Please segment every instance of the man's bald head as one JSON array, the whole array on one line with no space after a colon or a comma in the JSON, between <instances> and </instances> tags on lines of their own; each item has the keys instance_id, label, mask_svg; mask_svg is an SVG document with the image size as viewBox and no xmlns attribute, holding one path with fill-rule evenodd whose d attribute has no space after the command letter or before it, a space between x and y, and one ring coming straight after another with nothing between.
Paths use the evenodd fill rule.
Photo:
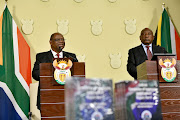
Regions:
<instances>
[{"instance_id":1,"label":"man's bald head","mask_svg":"<svg viewBox=\"0 0 180 120\"><path fill-rule=\"evenodd\" d=\"M57 33L53 33L50 37L50 40L52 40L55 35L59 35L63 37L64 36L60 33L56 32Z\"/></svg>"},{"instance_id":2,"label":"man's bald head","mask_svg":"<svg viewBox=\"0 0 180 120\"><path fill-rule=\"evenodd\" d=\"M53 33L50 38L50 42L49 40L51 47L51 49L56 52L58 53L62 51L61 50L65 47L65 41L63 35L60 33Z\"/></svg>"},{"instance_id":3,"label":"man's bald head","mask_svg":"<svg viewBox=\"0 0 180 120\"><path fill-rule=\"evenodd\" d=\"M141 42L145 45L148 45L152 43L154 39L153 33L151 29L148 28L144 28L141 32L140 37Z\"/></svg>"}]
</instances>

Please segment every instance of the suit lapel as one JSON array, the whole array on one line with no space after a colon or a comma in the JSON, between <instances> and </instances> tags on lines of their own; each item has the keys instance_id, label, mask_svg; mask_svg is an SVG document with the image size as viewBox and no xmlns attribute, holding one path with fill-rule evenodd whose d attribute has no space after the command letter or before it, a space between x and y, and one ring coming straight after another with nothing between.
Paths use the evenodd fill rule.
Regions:
<instances>
[{"instance_id":1,"label":"suit lapel","mask_svg":"<svg viewBox=\"0 0 180 120\"><path fill-rule=\"evenodd\" d=\"M141 54L144 59L148 59L147 58L146 54L142 45L141 44L138 48L139 53Z\"/></svg>"},{"instance_id":2,"label":"suit lapel","mask_svg":"<svg viewBox=\"0 0 180 120\"><path fill-rule=\"evenodd\" d=\"M62 51L63 53L63 59L65 56L64 55L64 51Z\"/></svg>"},{"instance_id":3,"label":"suit lapel","mask_svg":"<svg viewBox=\"0 0 180 120\"><path fill-rule=\"evenodd\" d=\"M63 53L63 58L68 58L68 55L67 57L68 53L64 51L62 51Z\"/></svg>"},{"instance_id":4,"label":"suit lapel","mask_svg":"<svg viewBox=\"0 0 180 120\"><path fill-rule=\"evenodd\" d=\"M51 62L53 62L53 58L54 58L52 53L50 52L52 51L48 51L48 60Z\"/></svg>"},{"instance_id":5,"label":"suit lapel","mask_svg":"<svg viewBox=\"0 0 180 120\"><path fill-rule=\"evenodd\" d=\"M152 44L152 48L153 54L156 53L157 53L157 49L156 45Z\"/></svg>"}]
</instances>

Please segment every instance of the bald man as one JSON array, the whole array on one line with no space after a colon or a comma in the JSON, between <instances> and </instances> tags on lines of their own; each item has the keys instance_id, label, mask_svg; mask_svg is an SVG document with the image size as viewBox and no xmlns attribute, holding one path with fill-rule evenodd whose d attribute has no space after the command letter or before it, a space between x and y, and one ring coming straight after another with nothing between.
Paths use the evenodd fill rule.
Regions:
<instances>
[{"instance_id":1,"label":"bald man","mask_svg":"<svg viewBox=\"0 0 180 120\"><path fill-rule=\"evenodd\" d=\"M53 33L50 38L49 42L51 46L51 50L50 50L46 52L38 53L36 56L36 60L34 64L34 67L32 72L32 76L35 80L39 81L40 80L40 76L39 65L41 63L52 63L54 58L71 58L72 62L78 62L78 61L75 54L73 53L62 51L65 46L65 40L62 34L58 33ZM38 109L40 109L40 98L39 94L40 90L39 88L38 94L38 98L37 103Z\"/></svg>"},{"instance_id":2,"label":"bald man","mask_svg":"<svg viewBox=\"0 0 180 120\"><path fill-rule=\"evenodd\" d=\"M167 52L164 47L157 46L153 44L152 43L154 39L153 33L151 29L147 28L144 28L141 32L140 37L141 43L142 44L129 50L128 57L127 66L127 70L130 75L135 79L137 79L137 71L136 67L147 60L151 60L152 57L154 53L167 53Z\"/></svg>"}]
</instances>

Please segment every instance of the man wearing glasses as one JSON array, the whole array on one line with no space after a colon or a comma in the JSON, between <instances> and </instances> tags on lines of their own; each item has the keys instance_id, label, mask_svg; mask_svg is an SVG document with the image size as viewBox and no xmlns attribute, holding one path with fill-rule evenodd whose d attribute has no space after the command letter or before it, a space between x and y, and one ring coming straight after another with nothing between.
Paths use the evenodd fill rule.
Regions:
<instances>
[{"instance_id":1,"label":"man wearing glasses","mask_svg":"<svg viewBox=\"0 0 180 120\"><path fill-rule=\"evenodd\" d=\"M41 63L52 63L54 58L69 58L73 61L71 62L78 62L78 61L75 54L73 53L62 51L65 46L65 41L63 35L59 33L53 33L50 38L50 41L49 42L51 46L51 50L46 52L38 53L36 56L36 60L34 64L34 67L32 72L32 76L35 80L39 81L40 80L40 76L39 65ZM37 104L39 110L40 108L39 93L38 91L38 100Z\"/></svg>"}]
</instances>

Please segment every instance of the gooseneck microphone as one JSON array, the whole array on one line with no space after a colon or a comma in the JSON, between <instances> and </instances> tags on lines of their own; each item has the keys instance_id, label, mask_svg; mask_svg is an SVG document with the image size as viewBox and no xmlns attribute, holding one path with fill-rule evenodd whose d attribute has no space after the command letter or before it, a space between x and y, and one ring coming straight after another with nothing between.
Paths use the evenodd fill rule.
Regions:
<instances>
[{"instance_id":1,"label":"gooseneck microphone","mask_svg":"<svg viewBox=\"0 0 180 120\"><path fill-rule=\"evenodd\" d=\"M64 52L63 51L64 56L66 56L68 58L72 59L73 62L78 62L77 58L74 57Z\"/></svg>"},{"instance_id":2,"label":"gooseneck microphone","mask_svg":"<svg viewBox=\"0 0 180 120\"><path fill-rule=\"evenodd\" d=\"M59 49L61 53L62 49L59 45Z\"/></svg>"},{"instance_id":3,"label":"gooseneck microphone","mask_svg":"<svg viewBox=\"0 0 180 120\"><path fill-rule=\"evenodd\" d=\"M64 52L63 51L64 57L65 55L68 59L69 58L74 62L78 62L77 58L70 55ZM59 45L59 50L61 53L62 49Z\"/></svg>"}]
</instances>

